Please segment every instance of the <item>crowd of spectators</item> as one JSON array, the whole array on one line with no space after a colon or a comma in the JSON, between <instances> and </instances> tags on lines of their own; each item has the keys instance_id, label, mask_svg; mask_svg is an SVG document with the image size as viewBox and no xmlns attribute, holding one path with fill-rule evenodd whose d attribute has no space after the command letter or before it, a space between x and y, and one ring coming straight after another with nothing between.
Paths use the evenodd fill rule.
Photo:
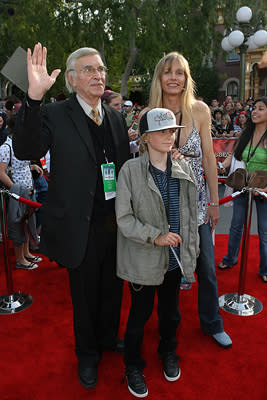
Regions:
<instances>
[{"instance_id":1,"label":"crowd of spectators","mask_svg":"<svg viewBox=\"0 0 267 400\"><path fill-rule=\"evenodd\" d=\"M251 112L252 110L253 98L249 97L244 105L240 100L233 101L232 96L229 95L225 97L224 101L221 105L217 99L213 99L210 104L210 108L212 116L212 136L216 138L226 138L239 137L244 129L246 128L250 119Z\"/></svg>"},{"instance_id":2,"label":"crowd of spectators","mask_svg":"<svg viewBox=\"0 0 267 400\"><path fill-rule=\"evenodd\" d=\"M244 104L240 100L233 101L232 96L228 95L221 105L215 97L209 105L212 117L212 127L211 131L213 138L237 138L248 125L252 109L253 100L250 96ZM144 107L134 102L128 98L122 97L121 94L107 88L101 98L103 103L115 109L125 117L128 133L131 156L133 158L139 156L139 145L140 137L138 128L139 120L139 115ZM21 105L21 101L16 95L10 95L0 102L0 146L9 141L10 129L9 125L16 115ZM49 174L47 169L43 170L42 163L38 160L30 160L33 165L37 164L43 172L39 173L34 169L32 174L33 184L37 201L42 203L45 199L46 193L48 189L48 180ZM39 237L41 228L41 210L36 211L37 216L36 225L38 238ZM63 93L59 93L56 97L51 97L49 102L57 102L67 99ZM30 243L30 247L38 250L38 245L33 247ZM49 158L49 153L46 157Z\"/></svg>"}]
</instances>

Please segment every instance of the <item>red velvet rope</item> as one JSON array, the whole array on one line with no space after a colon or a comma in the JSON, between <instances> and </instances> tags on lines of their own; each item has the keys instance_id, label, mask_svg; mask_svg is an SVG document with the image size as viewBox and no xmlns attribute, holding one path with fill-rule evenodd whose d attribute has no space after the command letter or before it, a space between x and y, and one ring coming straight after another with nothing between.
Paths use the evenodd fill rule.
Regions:
<instances>
[{"instance_id":1,"label":"red velvet rope","mask_svg":"<svg viewBox=\"0 0 267 400\"><path fill-rule=\"evenodd\" d=\"M9 195L9 196L22 203L29 206L30 207L36 208L40 208L42 205L41 203L35 202L22 197L8 191L5 192Z\"/></svg>"},{"instance_id":2,"label":"red velvet rope","mask_svg":"<svg viewBox=\"0 0 267 400\"><path fill-rule=\"evenodd\" d=\"M43 205L41 203L32 201L24 198L23 197L19 197L19 199L16 199L20 202L31 207L35 208L39 208Z\"/></svg>"},{"instance_id":3,"label":"red velvet rope","mask_svg":"<svg viewBox=\"0 0 267 400\"><path fill-rule=\"evenodd\" d=\"M219 203L220 205L228 202L233 200L233 198L237 197L242 193L240 192L239 194L235 196L231 195L227 196L223 198L219 199Z\"/></svg>"}]
</instances>

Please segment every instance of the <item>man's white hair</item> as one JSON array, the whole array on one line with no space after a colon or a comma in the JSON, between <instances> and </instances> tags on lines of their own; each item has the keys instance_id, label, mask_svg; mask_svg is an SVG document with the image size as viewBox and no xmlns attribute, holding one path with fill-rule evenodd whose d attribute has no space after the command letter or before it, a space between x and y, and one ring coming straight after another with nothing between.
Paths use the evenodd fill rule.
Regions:
<instances>
[{"instance_id":1,"label":"man's white hair","mask_svg":"<svg viewBox=\"0 0 267 400\"><path fill-rule=\"evenodd\" d=\"M68 74L72 74L74 77L76 73L75 68L77 59L84 56L89 55L98 55L101 57L99 52L96 49L87 47L83 47L78 49L69 55L69 56L66 62L65 80L65 84L67 89L71 93L75 92L75 90L71 84L68 78Z\"/></svg>"}]
</instances>

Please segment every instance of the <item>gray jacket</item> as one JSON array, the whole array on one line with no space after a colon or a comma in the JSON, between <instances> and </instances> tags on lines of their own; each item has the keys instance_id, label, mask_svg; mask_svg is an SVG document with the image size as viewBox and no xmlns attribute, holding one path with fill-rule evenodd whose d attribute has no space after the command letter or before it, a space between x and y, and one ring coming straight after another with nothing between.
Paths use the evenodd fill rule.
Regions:
<instances>
[{"instance_id":1,"label":"gray jacket","mask_svg":"<svg viewBox=\"0 0 267 400\"><path fill-rule=\"evenodd\" d=\"M145 285L160 285L168 268L169 260L169 250L168 246L163 247L154 245L154 241L158 235L168 233L169 229L164 204L160 193L149 171L149 158L146 151L142 156L128 161L123 165L118 178L116 202L116 213L118 226L117 249L117 275L121 278L130 282ZM185 277L190 282L195 281L194 273L199 244L197 218L197 189L194 176L188 162L172 160L172 176L180 180L180 192L179 196L180 212L180 235L182 239L180 246L180 255Z\"/></svg>"}]
</instances>

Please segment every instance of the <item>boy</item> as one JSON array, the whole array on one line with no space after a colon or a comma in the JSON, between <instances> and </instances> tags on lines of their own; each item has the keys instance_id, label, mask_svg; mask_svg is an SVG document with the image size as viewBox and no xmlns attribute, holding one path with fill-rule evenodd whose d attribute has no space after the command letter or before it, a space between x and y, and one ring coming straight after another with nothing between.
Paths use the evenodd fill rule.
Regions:
<instances>
[{"instance_id":1,"label":"boy","mask_svg":"<svg viewBox=\"0 0 267 400\"><path fill-rule=\"evenodd\" d=\"M173 146L178 126L174 115L169 109L155 108L146 112L140 119L140 157L128 161L123 165L118 179L116 203L116 212L118 227L117 271L119 277L128 281L132 299L125 337L125 372L129 390L135 397L145 397L149 393L142 373L145 363L141 356L141 349L145 324L152 314L155 294L157 291L160 340L158 351L163 363L164 376L169 381L176 381L181 376L176 353L176 332L180 319L180 313L178 307L178 293L182 273L189 282L193 282L198 248L197 217L197 190L193 174L187 162L183 160L171 160L170 153Z\"/></svg>"}]
</instances>

